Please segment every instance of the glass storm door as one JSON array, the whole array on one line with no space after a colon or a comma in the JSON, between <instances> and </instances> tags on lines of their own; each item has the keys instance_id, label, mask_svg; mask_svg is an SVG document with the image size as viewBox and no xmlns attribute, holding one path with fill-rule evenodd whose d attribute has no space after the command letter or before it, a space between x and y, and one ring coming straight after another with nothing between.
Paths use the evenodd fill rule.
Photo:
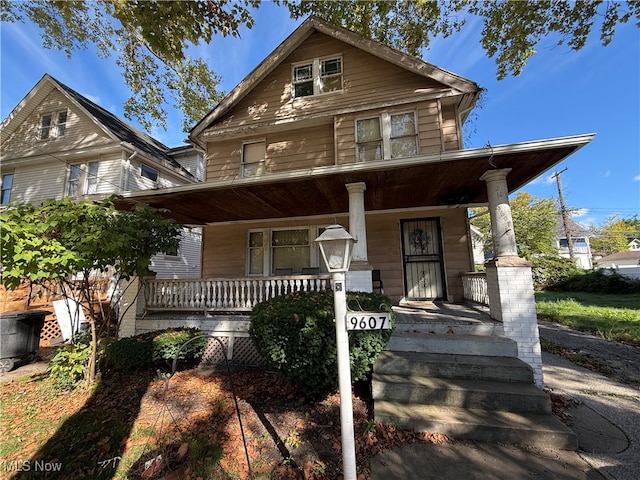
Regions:
<instances>
[{"instance_id":1,"label":"glass storm door","mask_svg":"<svg viewBox=\"0 0 640 480\"><path fill-rule=\"evenodd\" d=\"M401 221L403 264L404 275L405 295L406 300L437 300L445 298L445 292L440 225L438 219L414 219Z\"/></svg>"}]
</instances>

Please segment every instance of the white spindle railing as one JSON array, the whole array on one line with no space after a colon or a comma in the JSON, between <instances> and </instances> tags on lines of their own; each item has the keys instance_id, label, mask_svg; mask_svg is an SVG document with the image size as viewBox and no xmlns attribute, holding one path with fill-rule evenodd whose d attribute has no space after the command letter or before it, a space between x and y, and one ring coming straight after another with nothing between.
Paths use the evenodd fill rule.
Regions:
<instances>
[{"instance_id":1,"label":"white spindle railing","mask_svg":"<svg viewBox=\"0 0 640 480\"><path fill-rule=\"evenodd\" d=\"M236 310L245 311L251 310L256 304L274 297L298 291L322 291L330 288L330 275L294 275L263 278L247 278L197 279L184 279L176 280L168 279L146 280L146 310L173 310L232 311Z\"/></svg>"},{"instance_id":2,"label":"white spindle railing","mask_svg":"<svg viewBox=\"0 0 640 480\"><path fill-rule=\"evenodd\" d=\"M489 300L487 286L486 274L481 272L476 273L466 273L461 275L463 283L464 297L466 299L484 305L489 305Z\"/></svg>"}]
</instances>

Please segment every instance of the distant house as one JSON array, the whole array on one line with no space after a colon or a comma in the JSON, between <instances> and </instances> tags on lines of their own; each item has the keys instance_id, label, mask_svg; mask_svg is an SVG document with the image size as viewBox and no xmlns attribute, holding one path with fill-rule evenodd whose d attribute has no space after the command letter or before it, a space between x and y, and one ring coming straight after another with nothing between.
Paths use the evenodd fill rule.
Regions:
<instances>
[{"instance_id":1,"label":"distant house","mask_svg":"<svg viewBox=\"0 0 640 480\"><path fill-rule=\"evenodd\" d=\"M567 227L571 238L573 250L573 255L577 266L582 269L589 270L593 268L592 252L589 239L591 234L588 230L569 218ZM555 228L556 240L556 247L560 256L564 258L570 258L569 241L567 237L567 233L562 216L558 215L557 223Z\"/></svg>"},{"instance_id":2,"label":"distant house","mask_svg":"<svg viewBox=\"0 0 640 480\"><path fill-rule=\"evenodd\" d=\"M634 250L632 251L618 252L599 259L598 258L596 268L616 270L619 274L632 278L640 279L640 250Z\"/></svg>"},{"instance_id":3,"label":"distant house","mask_svg":"<svg viewBox=\"0 0 640 480\"><path fill-rule=\"evenodd\" d=\"M472 248L474 262L475 266L484 265L486 258L484 249L485 245L485 238L480 229L470 224L470 228Z\"/></svg>"},{"instance_id":4,"label":"distant house","mask_svg":"<svg viewBox=\"0 0 640 480\"><path fill-rule=\"evenodd\" d=\"M2 177L1 201L3 206L13 203L40 203L46 199L61 199L67 196L77 200L104 198L111 194L178 186L198 183L202 178L202 151L192 146L169 148L145 133L133 127L82 95L50 76L46 73L1 123L1 137L0 170ZM200 276L200 256L201 234L199 229L193 230L185 229L178 256L158 255L152 259L153 270L162 278L191 278Z\"/></svg>"},{"instance_id":5,"label":"distant house","mask_svg":"<svg viewBox=\"0 0 640 480\"><path fill-rule=\"evenodd\" d=\"M628 246L630 251L640 251L640 239L633 239L629 242Z\"/></svg>"}]
</instances>

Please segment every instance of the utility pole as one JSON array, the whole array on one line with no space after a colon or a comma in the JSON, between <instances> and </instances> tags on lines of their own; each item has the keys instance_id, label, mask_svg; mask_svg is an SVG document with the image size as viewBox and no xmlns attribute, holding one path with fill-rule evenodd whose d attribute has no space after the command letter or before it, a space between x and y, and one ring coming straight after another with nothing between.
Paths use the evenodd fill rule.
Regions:
<instances>
[{"instance_id":1,"label":"utility pole","mask_svg":"<svg viewBox=\"0 0 640 480\"><path fill-rule=\"evenodd\" d=\"M566 166L561 172L555 172L552 178L555 178L557 183L558 194L560 205L560 210L563 222L565 234L567 239L569 253L569 257L571 261L575 263L575 259L573 247L573 242L571 234L571 229L569 223L569 217L567 209L564 200L561 183L560 176L563 173L567 170Z\"/></svg>"}]
</instances>

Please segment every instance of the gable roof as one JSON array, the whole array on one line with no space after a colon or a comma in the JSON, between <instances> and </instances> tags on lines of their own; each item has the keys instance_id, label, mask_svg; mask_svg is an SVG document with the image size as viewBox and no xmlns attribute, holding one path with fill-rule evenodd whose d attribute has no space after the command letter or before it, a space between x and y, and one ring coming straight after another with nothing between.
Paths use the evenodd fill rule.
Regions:
<instances>
[{"instance_id":1,"label":"gable roof","mask_svg":"<svg viewBox=\"0 0 640 480\"><path fill-rule=\"evenodd\" d=\"M230 92L189 132L189 137L193 139L198 136L213 123L232 109L270 73L311 35L317 31L360 49L368 53L418 75L439 82L456 90L464 96L460 106L465 118L468 113L475 104L481 89L476 83L379 42L365 38L347 29L337 26L317 17L312 16L307 19Z\"/></svg>"},{"instance_id":2,"label":"gable roof","mask_svg":"<svg viewBox=\"0 0 640 480\"><path fill-rule=\"evenodd\" d=\"M569 217L567 220L568 226L572 237L580 236L585 237L591 237L592 235L590 231L579 224ZM561 214L558 214L554 230L557 239L566 239L566 233L563 219Z\"/></svg>"},{"instance_id":3,"label":"gable roof","mask_svg":"<svg viewBox=\"0 0 640 480\"><path fill-rule=\"evenodd\" d=\"M611 262L630 261L636 261L640 262L640 251L626 251L614 253L599 259L597 261L598 264L602 264Z\"/></svg>"},{"instance_id":4,"label":"gable roof","mask_svg":"<svg viewBox=\"0 0 640 480\"><path fill-rule=\"evenodd\" d=\"M1 127L3 139L10 135L31 112L53 89L57 89L61 92L79 109L86 115L111 138L129 145L133 148L167 163L171 168L179 170L183 175L193 176L169 155L170 149L165 145L144 132L132 126L105 109L48 74L44 74L38 82L2 122Z\"/></svg>"}]
</instances>

